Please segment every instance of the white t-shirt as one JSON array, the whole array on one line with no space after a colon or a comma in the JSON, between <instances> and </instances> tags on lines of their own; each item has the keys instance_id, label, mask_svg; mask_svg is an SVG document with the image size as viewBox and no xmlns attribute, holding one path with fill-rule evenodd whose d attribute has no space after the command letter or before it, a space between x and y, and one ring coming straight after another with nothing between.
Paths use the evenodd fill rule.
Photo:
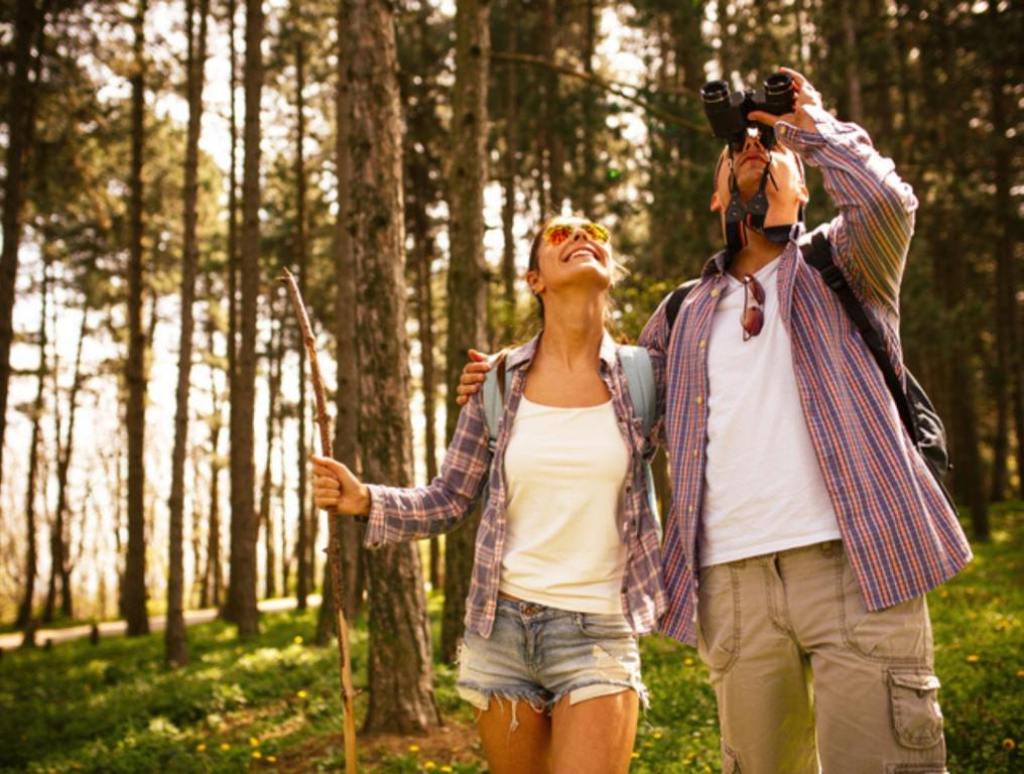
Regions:
<instances>
[{"instance_id":1,"label":"white t-shirt","mask_svg":"<svg viewBox=\"0 0 1024 774\"><path fill-rule=\"evenodd\" d=\"M839 538L841 534L806 424L792 363L791 341L780 316L777 283L779 259L773 260L754 275L765 291L764 326L760 334L744 341L740 320L744 304L744 284L730 276L715 311L708 350L708 435L704 501L700 539L700 564L708 566Z\"/></svg>"},{"instance_id":2,"label":"white t-shirt","mask_svg":"<svg viewBox=\"0 0 1024 774\"><path fill-rule=\"evenodd\" d=\"M512 596L556 608L590 613L621 613L621 584L626 562L626 546L619 533L618 515L621 492L629 469L630 453L617 424L612 402L585 408L562 408L536 404L523 397L516 413L504 459L507 488L507 527L499 589Z\"/></svg>"}]
</instances>

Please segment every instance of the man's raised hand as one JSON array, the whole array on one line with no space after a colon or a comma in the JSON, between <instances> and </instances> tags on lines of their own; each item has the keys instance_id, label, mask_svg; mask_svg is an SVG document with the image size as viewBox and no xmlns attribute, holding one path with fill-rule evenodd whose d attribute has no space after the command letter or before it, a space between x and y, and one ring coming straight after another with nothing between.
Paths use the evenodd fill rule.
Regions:
<instances>
[{"instance_id":1,"label":"man's raised hand","mask_svg":"<svg viewBox=\"0 0 1024 774\"><path fill-rule=\"evenodd\" d=\"M311 455L314 477L314 497L316 507L335 511L345 515L366 515L370 507L370 497L368 488L355 477L345 465L329 458Z\"/></svg>"},{"instance_id":2,"label":"man's raised hand","mask_svg":"<svg viewBox=\"0 0 1024 774\"><path fill-rule=\"evenodd\" d=\"M809 105L822 107L821 95L801 73L786 67L779 67L780 72L787 74L793 79L795 97L794 102L795 112L778 116L762 111L751 111L747 119L773 127L779 120L795 125L801 130L813 132L817 131L815 122L804 108Z\"/></svg>"},{"instance_id":3,"label":"man's raised hand","mask_svg":"<svg viewBox=\"0 0 1024 774\"><path fill-rule=\"evenodd\" d=\"M463 368L459 383L456 389L457 394L456 401L458 405L463 406L479 391L490 368L489 355L470 349L468 352L469 360Z\"/></svg>"}]
</instances>

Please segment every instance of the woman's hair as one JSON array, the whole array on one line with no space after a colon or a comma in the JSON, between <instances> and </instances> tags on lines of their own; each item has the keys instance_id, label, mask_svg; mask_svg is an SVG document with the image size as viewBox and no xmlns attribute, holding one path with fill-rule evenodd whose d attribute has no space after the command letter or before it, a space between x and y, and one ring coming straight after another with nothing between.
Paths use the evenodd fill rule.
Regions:
<instances>
[{"instance_id":1,"label":"woman's hair","mask_svg":"<svg viewBox=\"0 0 1024 774\"><path fill-rule=\"evenodd\" d=\"M554 215L546 218L542 221L532 241L529 256L528 271L539 271L539 254L543 241L544 234L552 222L567 216L559 215ZM612 288L626 272L625 268L617 262L609 250L609 264L611 279ZM533 294L538 303L540 323L542 327L544 320L544 305L540 294ZM610 318L611 300L609 297L608 310L605 316ZM575 215L569 217L585 218L581 215Z\"/></svg>"}]
</instances>

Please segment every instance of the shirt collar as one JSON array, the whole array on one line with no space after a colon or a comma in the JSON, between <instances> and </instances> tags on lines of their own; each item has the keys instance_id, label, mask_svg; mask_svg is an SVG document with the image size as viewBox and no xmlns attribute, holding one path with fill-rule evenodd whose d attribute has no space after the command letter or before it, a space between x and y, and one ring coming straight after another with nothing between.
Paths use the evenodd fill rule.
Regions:
<instances>
[{"instance_id":1,"label":"shirt collar","mask_svg":"<svg viewBox=\"0 0 1024 774\"><path fill-rule=\"evenodd\" d=\"M708 259L703 268L701 274L701 279L705 279L711 276L717 276L724 275L727 268L727 260L726 262L727 251L723 249ZM806 229L805 224L799 221L792 225L789 237L789 244L796 243L803 235Z\"/></svg>"},{"instance_id":2,"label":"shirt collar","mask_svg":"<svg viewBox=\"0 0 1024 774\"><path fill-rule=\"evenodd\" d=\"M506 370L511 370L523 366L529 367L536 353L541 334L537 334L527 343L511 349L506 356L505 365ZM603 334L599 352L599 358L606 366L611 367L617 358L617 350L618 346L606 329Z\"/></svg>"}]
</instances>

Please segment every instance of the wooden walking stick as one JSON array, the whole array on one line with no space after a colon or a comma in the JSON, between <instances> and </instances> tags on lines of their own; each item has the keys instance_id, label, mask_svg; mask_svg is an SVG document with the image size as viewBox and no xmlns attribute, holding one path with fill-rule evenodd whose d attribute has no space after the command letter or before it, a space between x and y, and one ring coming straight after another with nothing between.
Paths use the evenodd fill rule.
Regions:
<instances>
[{"instance_id":1,"label":"wooden walking stick","mask_svg":"<svg viewBox=\"0 0 1024 774\"><path fill-rule=\"evenodd\" d=\"M343 707L343 726L345 750L346 774L353 774L357 771L355 719L354 714L354 691L352 683L348 627L342 607L342 594L340 548L340 536L336 511L331 508L328 512L329 540L328 554L330 569L333 610L337 624L340 668L341 695ZM299 324L310 365L309 377L314 393L316 409L316 419L319 430L322 454L331 458L332 452L330 420L327 411L326 393L319 366L314 338L305 305L294 277L287 269L283 269L280 281L287 286L293 307ZM309 464L305 459L300 464Z\"/></svg>"}]
</instances>

